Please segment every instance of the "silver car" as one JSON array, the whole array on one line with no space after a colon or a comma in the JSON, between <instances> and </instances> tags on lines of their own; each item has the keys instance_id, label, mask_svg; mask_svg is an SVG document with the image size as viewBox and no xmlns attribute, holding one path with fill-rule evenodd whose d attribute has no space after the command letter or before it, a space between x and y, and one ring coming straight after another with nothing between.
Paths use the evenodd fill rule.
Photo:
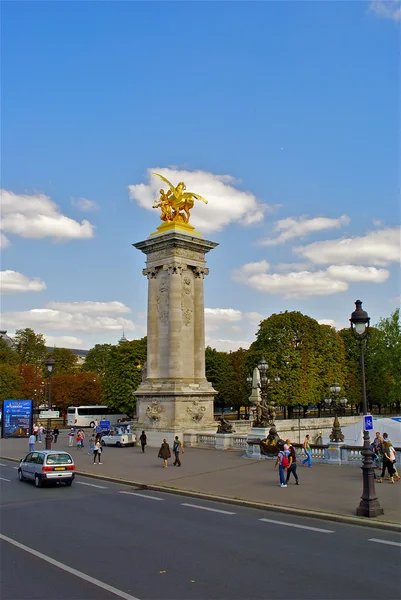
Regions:
<instances>
[{"instance_id":1,"label":"silver car","mask_svg":"<svg viewBox=\"0 0 401 600\"><path fill-rule=\"evenodd\" d=\"M26 457L22 459L18 468L18 476L20 481L31 480L35 482L35 486L39 487L46 482L63 482L70 487L75 476L75 468L74 461L71 455L65 451L47 450L43 451L35 451L28 453Z\"/></svg>"}]
</instances>

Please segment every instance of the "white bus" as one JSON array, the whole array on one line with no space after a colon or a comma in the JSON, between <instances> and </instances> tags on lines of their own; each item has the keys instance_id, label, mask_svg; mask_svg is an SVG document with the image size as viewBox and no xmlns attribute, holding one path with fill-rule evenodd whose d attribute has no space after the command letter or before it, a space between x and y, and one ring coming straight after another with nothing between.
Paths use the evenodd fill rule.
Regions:
<instances>
[{"instance_id":1,"label":"white bus","mask_svg":"<svg viewBox=\"0 0 401 600\"><path fill-rule=\"evenodd\" d=\"M127 414L114 410L103 405L94 405L92 406L80 406L78 407L74 406L68 407L68 426L81 427L89 427L93 428L95 425L95 421L99 422L103 420L108 420L114 424L119 420L128 420L129 418Z\"/></svg>"}]
</instances>

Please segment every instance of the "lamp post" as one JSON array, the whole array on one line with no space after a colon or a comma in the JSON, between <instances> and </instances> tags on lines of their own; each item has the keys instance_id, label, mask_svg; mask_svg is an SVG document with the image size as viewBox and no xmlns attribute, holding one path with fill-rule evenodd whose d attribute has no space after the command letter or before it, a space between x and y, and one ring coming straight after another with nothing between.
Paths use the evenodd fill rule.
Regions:
<instances>
[{"instance_id":1,"label":"lamp post","mask_svg":"<svg viewBox=\"0 0 401 600\"><path fill-rule=\"evenodd\" d=\"M337 383L333 383L329 389L330 393L330 397L326 398L324 401L328 407L332 407L335 413L335 416L333 424L332 432L329 437L331 442L335 442L338 443L344 441L344 436L342 432L338 416L344 411L348 401L345 397L340 397L341 386Z\"/></svg>"},{"instance_id":2,"label":"lamp post","mask_svg":"<svg viewBox=\"0 0 401 600\"><path fill-rule=\"evenodd\" d=\"M355 339L359 342L360 348L360 360L362 384L362 396L363 414L366 415L367 411L366 385L365 378L364 351L364 344L368 337L369 333L369 328L370 318L367 312L362 309L362 301L358 300L355 303L356 309L352 312L350 320L351 325L351 329Z\"/></svg>"},{"instance_id":3,"label":"lamp post","mask_svg":"<svg viewBox=\"0 0 401 600\"><path fill-rule=\"evenodd\" d=\"M385 513L380 505L375 491L374 476L373 452L370 449L370 442L369 431L364 430L363 435L364 440L363 444L362 457L363 489L360 503L356 510L357 516L372 517L376 517ZM350 320L351 325L351 329L355 339L359 342L360 348L360 357L362 388L362 394L363 414L367 415L367 405L364 358L364 344L368 337L370 318L367 312L362 309L362 301L358 300L355 303L356 309L352 312Z\"/></svg>"},{"instance_id":4,"label":"lamp post","mask_svg":"<svg viewBox=\"0 0 401 600\"><path fill-rule=\"evenodd\" d=\"M271 380L267 377L267 373L269 366L264 357L262 357L254 371L254 376L249 375L247 378L247 383L251 385L255 389L259 389L260 393L261 401L257 402L256 418L253 424L254 427L265 427L266 425L262 425L262 422L270 422L270 424L274 424L275 412L272 404L268 407L267 403L268 389L271 384ZM276 383L280 383L280 378L277 374L272 380ZM255 371L258 376L255 381Z\"/></svg>"},{"instance_id":5,"label":"lamp post","mask_svg":"<svg viewBox=\"0 0 401 600\"><path fill-rule=\"evenodd\" d=\"M55 360L51 357L46 360L45 364L48 370L49 374L49 382L48 405L48 409L49 413L52 410L51 395L52 371L55 364ZM46 450L51 450L52 437L51 430L51 420L48 416L47 423L47 427L45 441L45 446Z\"/></svg>"}]
</instances>

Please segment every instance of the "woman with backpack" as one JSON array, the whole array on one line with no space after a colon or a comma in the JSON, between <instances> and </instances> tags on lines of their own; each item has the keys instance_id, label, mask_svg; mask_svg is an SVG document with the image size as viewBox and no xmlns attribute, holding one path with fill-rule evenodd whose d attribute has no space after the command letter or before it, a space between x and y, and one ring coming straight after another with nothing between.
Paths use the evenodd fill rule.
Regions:
<instances>
[{"instance_id":1,"label":"woman with backpack","mask_svg":"<svg viewBox=\"0 0 401 600\"><path fill-rule=\"evenodd\" d=\"M290 440L286 440L286 444L288 445L289 451L289 465L287 469L286 483L288 484L289 479L291 474L294 476L296 485L299 485L299 481L297 473L296 457L296 453L294 448L291 444Z\"/></svg>"},{"instance_id":2,"label":"woman with backpack","mask_svg":"<svg viewBox=\"0 0 401 600\"><path fill-rule=\"evenodd\" d=\"M284 449L279 451L276 461L275 468L278 464L279 469L279 473L280 487L287 487L285 471L288 466L290 465L288 455L289 455L288 448L285 444Z\"/></svg>"}]
</instances>

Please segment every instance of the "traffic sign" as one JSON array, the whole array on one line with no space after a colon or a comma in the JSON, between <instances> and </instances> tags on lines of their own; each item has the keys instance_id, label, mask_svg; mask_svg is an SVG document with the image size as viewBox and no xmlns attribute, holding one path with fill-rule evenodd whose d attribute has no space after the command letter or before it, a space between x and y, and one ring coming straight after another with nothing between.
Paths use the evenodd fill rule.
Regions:
<instances>
[{"instance_id":1,"label":"traffic sign","mask_svg":"<svg viewBox=\"0 0 401 600\"><path fill-rule=\"evenodd\" d=\"M59 418L60 412L58 411L40 411L39 415L39 419L46 419L51 418L49 419L55 418Z\"/></svg>"},{"instance_id":2,"label":"traffic sign","mask_svg":"<svg viewBox=\"0 0 401 600\"><path fill-rule=\"evenodd\" d=\"M103 420L101 421L100 422L100 427L103 429L109 429L110 427L110 420Z\"/></svg>"},{"instance_id":3,"label":"traffic sign","mask_svg":"<svg viewBox=\"0 0 401 600\"><path fill-rule=\"evenodd\" d=\"M371 415L367 415L365 416L364 417L364 430L366 431L373 430L373 418Z\"/></svg>"}]
</instances>

